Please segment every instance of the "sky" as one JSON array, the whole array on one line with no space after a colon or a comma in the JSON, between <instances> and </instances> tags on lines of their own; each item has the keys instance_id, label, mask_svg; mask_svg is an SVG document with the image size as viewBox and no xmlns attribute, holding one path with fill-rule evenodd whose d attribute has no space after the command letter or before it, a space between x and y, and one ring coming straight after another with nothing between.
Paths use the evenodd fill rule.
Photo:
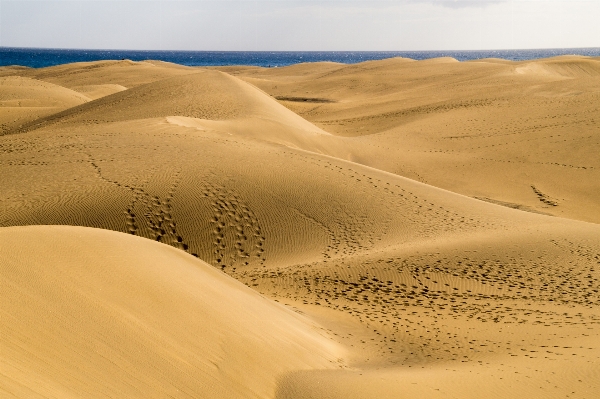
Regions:
<instances>
[{"instance_id":1,"label":"sky","mask_svg":"<svg viewBox=\"0 0 600 399\"><path fill-rule=\"evenodd\" d=\"M319 51L408 51L600 47L600 0L496 0L492 1L470 0L379 0L355 1L340 0L326 1L302 0L241 1L237 0L132 0L128 1L108 0L0 0L0 46L13 47L163 50Z\"/></svg>"}]
</instances>

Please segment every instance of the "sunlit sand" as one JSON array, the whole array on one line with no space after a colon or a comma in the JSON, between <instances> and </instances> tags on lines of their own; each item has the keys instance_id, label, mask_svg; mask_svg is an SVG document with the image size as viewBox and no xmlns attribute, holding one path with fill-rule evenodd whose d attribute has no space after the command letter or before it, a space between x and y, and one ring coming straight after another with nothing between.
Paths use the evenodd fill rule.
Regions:
<instances>
[{"instance_id":1,"label":"sunlit sand","mask_svg":"<svg viewBox=\"0 0 600 399\"><path fill-rule=\"evenodd\" d=\"M596 398L600 389L600 110L600 59L567 56L520 62L491 59L467 62L447 58L419 61L399 58L355 64L317 63L278 68L238 67L194 68L161 62L104 61L36 69L0 67L0 266L2 272L0 318L0 396L10 398L414 398Z\"/></svg>"}]
</instances>

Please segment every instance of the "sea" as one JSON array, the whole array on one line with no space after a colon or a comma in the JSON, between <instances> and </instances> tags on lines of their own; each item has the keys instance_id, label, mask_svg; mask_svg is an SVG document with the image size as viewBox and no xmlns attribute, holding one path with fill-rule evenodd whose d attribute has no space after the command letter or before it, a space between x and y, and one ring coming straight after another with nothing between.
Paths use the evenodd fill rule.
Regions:
<instances>
[{"instance_id":1,"label":"sea","mask_svg":"<svg viewBox=\"0 0 600 399\"><path fill-rule=\"evenodd\" d=\"M0 47L0 66L18 65L35 68L45 67L76 62L129 59L134 61L159 60L190 66L206 66L247 65L265 67L279 67L306 62L330 61L349 64L395 57L403 57L418 60L441 57L452 57L460 61L464 61L488 58L499 58L515 61L519 61L565 55L600 56L600 47L594 48L525 49L511 50L427 51L158 51L122 50L53 49Z\"/></svg>"}]
</instances>

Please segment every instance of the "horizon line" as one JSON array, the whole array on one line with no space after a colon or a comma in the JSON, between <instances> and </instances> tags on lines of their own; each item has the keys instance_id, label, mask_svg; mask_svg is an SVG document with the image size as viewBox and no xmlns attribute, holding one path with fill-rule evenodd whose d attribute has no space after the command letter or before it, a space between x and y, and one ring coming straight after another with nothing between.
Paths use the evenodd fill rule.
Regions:
<instances>
[{"instance_id":1,"label":"horizon line","mask_svg":"<svg viewBox=\"0 0 600 399\"><path fill-rule=\"evenodd\" d=\"M67 50L90 51L127 51L150 52L201 52L237 53L241 52L254 53L288 53L292 52L297 53L354 53L358 52L365 53L391 53L446 52L467 52L490 51L507 51L564 50L585 50L596 49L600 50L600 46L596 47L550 47L528 48L507 48L495 49L491 48L477 49L425 50L190 50L168 49L126 49L94 48L42 47L0 46L0 49L17 49L40 50Z\"/></svg>"}]
</instances>

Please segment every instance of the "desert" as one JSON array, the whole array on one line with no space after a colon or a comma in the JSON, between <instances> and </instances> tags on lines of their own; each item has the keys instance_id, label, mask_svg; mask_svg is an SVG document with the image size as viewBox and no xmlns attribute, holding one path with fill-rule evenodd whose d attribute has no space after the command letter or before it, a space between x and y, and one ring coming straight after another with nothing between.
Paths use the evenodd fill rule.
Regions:
<instances>
[{"instance_id":1,"label":"desert","mask_svg":"<svg viewBox=\"0 0 600 399\"><path fill-rule=\"evenodd\" d=\"M246 66L191 67L160 61L97 61L40 68L0 67L0 267L2 271L0 318L0 396L8 398L353 398L600 398L600 58L573 55L522 61L393 58L352 64L328 62L304 63L278 68Z\"/></svg>"}]
</instances>

